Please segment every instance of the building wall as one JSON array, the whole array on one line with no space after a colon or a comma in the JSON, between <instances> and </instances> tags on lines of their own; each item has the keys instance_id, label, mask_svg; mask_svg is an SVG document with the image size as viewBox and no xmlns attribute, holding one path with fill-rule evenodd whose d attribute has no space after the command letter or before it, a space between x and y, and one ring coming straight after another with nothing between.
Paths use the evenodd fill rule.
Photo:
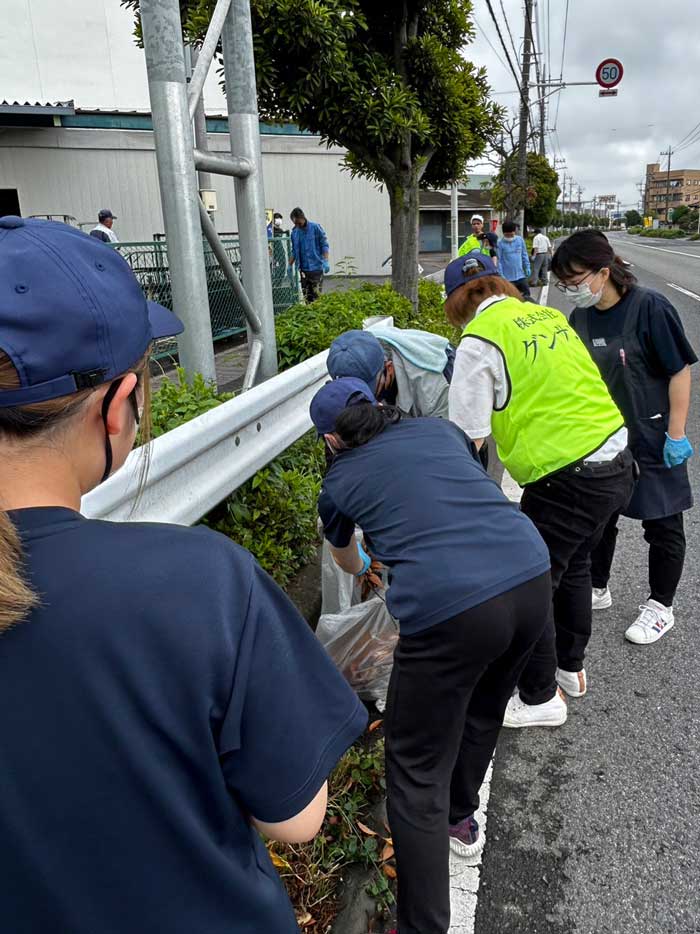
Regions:
<instances>
[{"instance_id":1,"label":"building wall","mask_svg":"<svg viewBox=\"0 0 700 934\"><path fill-rule=\"evenodd\" d=\"M36 130L7 130L0 135L0 188L17 189L22 214L69 214L84 222L95 218L99 209L107 206L118 216L114 229L121 240L151 240L154 233L164 232L153 138L151 131L56 128ZM391 252L388 196L366 180L353 179L341 167L343 149L325 147L313 136L263 136L262 140L264 185L267 206L284 214L286 227L291 209L299 204L310 218L321 223L329 236L332 265L345 256L353 256L360 275L379 275L388 273L381 265ZM233 179L214 177L219 209L214 221L221 232L237 230ZM228 137L223 134L208 134L211 151L227 151Z\"/></svg>"},{"instance_id":2,"label":"building wall","mask_svg":"<svg viewBox=\"0 0 700 934\"><path fill-rule=\"evenodd\" d=\"M670 176L656 163L647 166L645 197L645 213L652 210L656 210L660 218L665 219L667 192L668 198L669 210L685 205L694 205L700 202L700 169L671 169Z\"/></svg>"},{"instance_id":3,"label":"building wall","mask_svg":"<svg viewBox=\"0 0 700 934\"><path fill-rule=\"evenodd\" d=\"M13 101L51 101L75 99L77 107L92 109L150 110L144 52L135 45L133 33L134 21L133 14L121 6L117 0L3 0L0 36L0 97ZM214 112L225 112L225 101L212 68L204 91L205 105Z\"/></svg>"}]
</instances>

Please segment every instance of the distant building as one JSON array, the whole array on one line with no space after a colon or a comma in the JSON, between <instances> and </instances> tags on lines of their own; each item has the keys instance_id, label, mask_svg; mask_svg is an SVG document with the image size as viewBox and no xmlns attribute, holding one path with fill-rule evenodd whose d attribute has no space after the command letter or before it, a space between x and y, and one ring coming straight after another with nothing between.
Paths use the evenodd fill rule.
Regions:
<instances>
[{"instance_id":1,"label":"distant building","mask_svg":"<svg viewBox=\"0 0 700 934\"><path fill-rule=\"evenodd\" d=\"M654 210L659 219L670 223L670 219L666 215L667 202L669 213L682 205L697 206L700 201L700 169L671 169L670 174L657 163L646 165L646 181L644 199L644 214L647 215Z\"/></svg>"},{"instance_id":2,"label":"distant building","mask_svg":"<svg viewBox=\"0 0 700 934\"><path fill-rule=\"evenodd\" d=\"M421 191L420 195L419 252L449 253L451 248L451 193L449 189ZM483 216L486 229L492 229L493 222L497 222L498 214L491 204L491 189L492 177L484 175L472 175L458 190L458 203L459 219L458 238L460 245L471 232L471 216L476 213Z\"/></svg>"}]
</instances>

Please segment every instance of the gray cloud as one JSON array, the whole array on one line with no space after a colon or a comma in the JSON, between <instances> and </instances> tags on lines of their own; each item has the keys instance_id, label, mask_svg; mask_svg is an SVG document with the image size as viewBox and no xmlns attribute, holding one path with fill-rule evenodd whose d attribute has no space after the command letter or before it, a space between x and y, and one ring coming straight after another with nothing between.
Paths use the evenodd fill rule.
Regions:
<instances>
[{"instance_id":1,"label":"gray cloud","mask_svg":"<svg viewBox=\"0 0 700 934\"><path fill-rule=\"evenodd\" d=\"M616 194L625 205L636 206L639 196L635 183L642 180L647 162L660 161L659 152L678 143L700 120L700 2L689 0L570 0L564 79L570 81L594 80L595 67L606 57L621 59L626 70L616 98L599 98L597 87L570 87L549 99L547 125L552 128L560 96L556 133L547 136L547 152L551 159L553 150L566 158L567 170L585 190L584 200L596 194ZM487 36L502 59L503 53L485 0L474 0L474 11L478 24L475 42L465 50L465 57L487 68L495 99L512 109L517 107L518 98L512 73L500 64L486 41ZM566 0L538 0L542 35L549 4L551 27L551 73L559 77ZM502 0L510 27L519 52L524 30L522 0ZM700 167L700 140L673 156L673 167ZM510 47L499 0L491 0L505 40ZM546 61L548 42L542 41Z\"/></svg>"}]
</instances>

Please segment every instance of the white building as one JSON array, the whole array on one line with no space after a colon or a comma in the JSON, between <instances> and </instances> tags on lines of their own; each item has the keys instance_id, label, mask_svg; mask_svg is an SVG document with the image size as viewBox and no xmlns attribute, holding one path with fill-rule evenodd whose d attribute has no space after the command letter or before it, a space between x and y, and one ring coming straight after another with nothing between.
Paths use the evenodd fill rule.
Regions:
<instances>
[{"instance_id":1,"label":"white building","mask_svg":"<svg viewBox=\"0 0 700 934\"><path fill-rule=\"evenodd\" d=\"M0 48L0 145L0 213L71 215L80 222L95 220L99 209L110 208L118 218L114 228L121 240L150 240L163 230L144 56L133 40L133 16L114 0L4 0ZM300 133L295 127L262 127L263 170L266 204L286 216L299 204L310 218L323 224L330 240L331 264L351 255L360 275L387 274L381 264L391 253L388 197L374 183L354 178L340 168L345 151L335 147L327 149L318 138ZM225 116L225 101L213 68L204 91L211 151L226 151L228 140ZM228 232L237 231L233 180L215 176L218 198L217 229Z\"/></svg>"}]
</instances>

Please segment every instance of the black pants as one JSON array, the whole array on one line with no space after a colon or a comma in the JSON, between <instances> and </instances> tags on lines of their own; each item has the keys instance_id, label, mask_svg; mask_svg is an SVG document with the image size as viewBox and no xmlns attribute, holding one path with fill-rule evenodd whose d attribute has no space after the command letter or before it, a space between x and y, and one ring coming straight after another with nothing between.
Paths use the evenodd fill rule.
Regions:
<instances>
[{"instance_id":1,"label":"black pants","mask_svg":"<svg viewBox=\"0 0 700 934\"><path fill-rule=\"evenodd\" d=\"M519 682L520 695L524 702L530 704L544 703L556 694L555 670L557 666L568 671L581 671L586 647L590 638L592 621L591 592L591 553L599 541L610 518L628 503L634 487L632 454L627 450L609 464L592 466L574 465L526 486L520 506L538 529L549 549L553 592L552 610L548 625L534 649Z\"/></svg>"},{"instance_id":2,"label":"black pants","mask_svg":"<svg viewBox=\"0 0 700 934\"><path fill-rule=\"evenodd\" d=\"M649 577L650 597L665 606L671 607L683 571L686 548L683 517L683 512L663 518L642 520L645 540L649 543ZM601 540L592 554L592 587L604 588L608 585L615 549L619 513L615 513L605 528Z\"/></svg>"},{"instance_id":3,"label":"black pants","mask_svg":"<svg viewBox=\"0 0 700 934\"><path fill-rule=\"evenodd\" d=\"M522 278L511 283L520 291L524 298L530 298L531 296L528 279L526 278Z\"/></svg>"},{"instance_id":4,"label":"black pants","mask_svg":"<svg viewBox=\"0 0 700 934\"><path fill-rule=\"evenodd\" d=\"M322 290L323 276L323 271L317 271L309 272L307 271L300 271L300 276L302 291L306 302L310 303L316 300L320 295Z\"/></svg>"},{"instance_id":5,"label":"black pants","mask_svg":"<svg viewBox=\"0 0 700 934\"><path fill-rule=\"evenodd\" d=\"M446 934L450 921L448 823L456 823L474 813L479 803L478 793L495 747L506 706L531 649L540 634L551 599L551 581L548 573L424 631L399 638L388 694L386 717L387 810L397 859L398 879L398 934Z\"/></svg>"}]
</instances>

